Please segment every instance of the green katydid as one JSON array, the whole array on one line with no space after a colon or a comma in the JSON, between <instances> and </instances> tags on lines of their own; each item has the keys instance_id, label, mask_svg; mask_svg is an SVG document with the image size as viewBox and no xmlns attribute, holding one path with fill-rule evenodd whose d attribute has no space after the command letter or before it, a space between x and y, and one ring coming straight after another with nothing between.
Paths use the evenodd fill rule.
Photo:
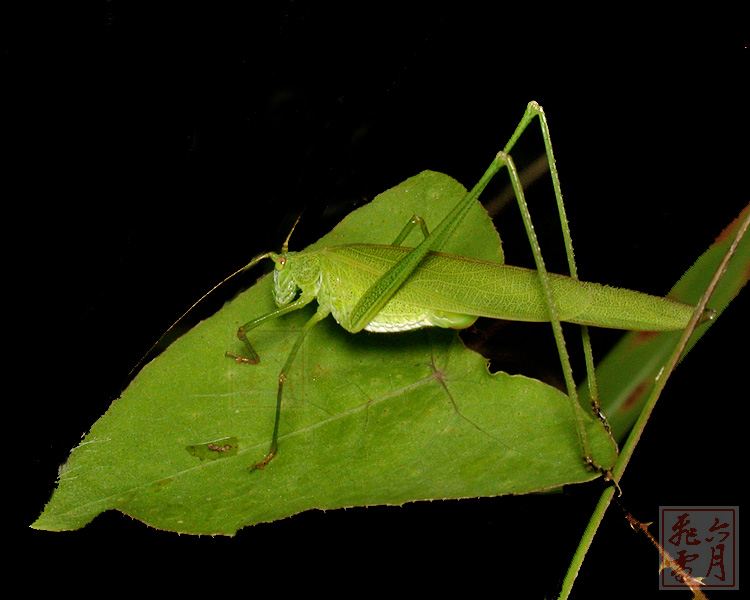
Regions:
<instances>
[{"instance_id":1,"label":"green katydid","mask_svg":"<svg viewBox=\"0 0 750 600\"><path fill-rule=\"evenodd\" d=\"M586 326L653 331L685 329L693 313L694 306L637 292L578 280L546 118L539 104L531 102L509 142L497 156L475 187L430 232L421 217L414 215L391 245L351 244L298 253L288 251L290 232L280 253L268 252L250 262L242 271L267 258L273 259L276 310L246 322L237 332L247 351L244 356L226 352L238 362L256 363L260 360L246 334L264 322L299 309L317 299L319 307L300 332L279 374L275 419L269 452L251 470L264 468L277 455L283 384L308 331L330 314L347 331L397 332L432 326L461 329L470 326L480 316L501 319L551 322L563 366L569 396L575 402L575 388L560 324L561 320L582 325L588 370L594 372ZM503 167L507 168L534 255L537 271L439 253L488 183ZM520 180L509 152L531 121L539 117L567 249L570 277L547 273L532 225ZM576 422L582 453L587 466L598 467L588 447L583 423L578 416ZM418 224L425 239L414 249L400 246ZM599 408L592 393L594 411Z\"/></svg>"}]
</instances>

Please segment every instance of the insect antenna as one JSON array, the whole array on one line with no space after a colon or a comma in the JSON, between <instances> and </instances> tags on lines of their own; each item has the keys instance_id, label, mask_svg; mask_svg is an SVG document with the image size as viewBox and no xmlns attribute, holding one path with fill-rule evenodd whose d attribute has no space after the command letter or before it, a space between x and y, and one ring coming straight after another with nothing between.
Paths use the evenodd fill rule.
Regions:
<instances>
[{"instance_id":1,"label":"insect antenna","mask_svg":"<svg viewBox=\"0 0 750 600\"><path fill-rule=\"evenodd\" d=\"M154 352L159 345L172 330L180 323L204 300L219 288L239 274L249 269L265 258L270 258L272 253L268 252L254 258L244 266L229 275L206 292L197 300L176 320L172 323L133 367L129 372L120 390L124 390L125 386L129 383L134 375L144 363ZM286 246L289 238L288 237L284 244Z\"/></svg>"},{"instance_id":2,"label":"insect antenna","mask_svg":"<svg viewBox=\"0 0 750 600\"><path fill-rule=\"evenodd\" d=\"M292 227L283 244L281 250L281 254L286 254L288 251L289 242L292 235L298 224L301 219L302 213L300 213Z\"/></svg>"}]
</instances>

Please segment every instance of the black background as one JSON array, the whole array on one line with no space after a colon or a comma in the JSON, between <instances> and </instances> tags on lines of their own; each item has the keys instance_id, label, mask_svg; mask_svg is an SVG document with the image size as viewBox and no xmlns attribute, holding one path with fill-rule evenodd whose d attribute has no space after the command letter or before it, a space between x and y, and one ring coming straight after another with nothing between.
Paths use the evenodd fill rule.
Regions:
<instances>
[{"instance_id":1,"label":"black background","mask_svg":"<svg viewBox=\"0 0 750 600\"><path fill-rule=\"evenodd\" d=\"M116 587L147 582L155 591L208 582L216 594L239 588L253 594L258 581L287 593L295 585L357 592L379 585L430 592L456 583L464 593L519 591L523 598L554 597L598 489L597 484L552 497L482 499L308 513L243 530L234 538L197 538L156 531L118 513L105 513L81 531L55 534L26 529L51 495L58 465L119 392L132 366L193 300L256 254L279 246L297 214L306 211L291 245L301 248L332 227L348 211L424 168L445 172L471 187L512 132L529 100L537 100L547 111L582 277L663 295L747 202L747 47L733 32L734 16L629 13L610 8L602 12L420 3L401 5L289 2L208 4L107 2L81 8L80 13L36 15L27 35L13 36L4 53L9 75L9 175L18 175L12 206L19 211L9 232L11 266L20 272L12 297L30 316L20 323L22 392L12 400L24 408L7 443L22 444L23 489L13 517L36 567L61 589L72 585L71 574L103 575ZM625 504L643 521L657 521L658 505L737 505L743 468L737 407L748 397L741 368L747 358L741 310L736 305L724 315L673 377L622 483ZM612 509L574 587L574 597L655 595L657 555ZM523 337L519 360L502 349L495 367L555 379L552 343L514 328L499 331L503 342ZM538 230L554 269L559 247L547 181L528 190ZM513 206L497 221L511 264L532 264ZM522 167L542 151L536 131L513 153ZM232 288L205 303L194 319L204 317L231 296ZM610 333L597 334L597 353L614 341Z\"/></svg>"}]
</instances>

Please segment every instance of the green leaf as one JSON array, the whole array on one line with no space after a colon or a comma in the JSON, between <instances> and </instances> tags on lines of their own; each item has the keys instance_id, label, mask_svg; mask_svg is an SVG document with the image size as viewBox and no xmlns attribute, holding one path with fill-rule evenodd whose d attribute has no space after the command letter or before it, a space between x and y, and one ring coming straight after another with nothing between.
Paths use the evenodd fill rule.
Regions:
<instances>
[{"instance_id":1,"label":"green leaf","mask_svg":"<svg viewBox=\"0 0 750 600\"><path fill-rule=\"evenodd\" d=\"M262 359L259 365L238 364L224 356L227 350L242 352L235 334L239 325L274 308L268 276L177 341L144 368L70 456L63 468L53 497L32 527L54 531L81 528L104 510L117 509L157 528L196 534L232 534L244 526L286 517L311 508L326 509L358 505L397 504L420 499L457 498L534 492L597 477L583 467L577 439L572 406L565 394L539 381L503 373L489 374L484 357L466 349L454 331L427 330L398 334L347 333L330 318L317 325L306 340L285 384L278 456L263 470L247 471L267 453L273 425L279 371L299 330L315 309L309 307L253 330L252 340ZM465 193L465 188L444 174L425 172L382 194L346 219L313 247L350 243L388 243L394 239L412 214L419 214L433 227ZM500 239L479 203L444 251L502 262ZM588 427L597 460L606 466L614 462L615 446L591 418Z\"/></svg>"}]
</instances>

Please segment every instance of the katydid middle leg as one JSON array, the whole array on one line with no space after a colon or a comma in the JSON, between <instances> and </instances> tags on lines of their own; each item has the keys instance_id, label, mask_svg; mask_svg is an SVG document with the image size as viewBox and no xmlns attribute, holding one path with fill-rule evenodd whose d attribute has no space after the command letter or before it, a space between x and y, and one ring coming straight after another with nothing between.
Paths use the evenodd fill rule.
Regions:
<instances>
[{"instance_id":1,"label":"katydid middle leg","mask_svg":"<svg viewBox=\"0 0 750 600\"><path fill-rule=\"evenodd\" d=\"M395 239L392 244L394 246L400 246L402 243L408 236L417 224L419 225L424 238L429 237L429 230L424 220L421 216L414 214L403 229Z\"/></svg>"},{"instance_id":2,"label":"katydid middle leg","mask_svg":"<svg viewBox=\"0 0 750 600\"><path fill-rule=\"evenodd\" d=\"M278 450L278 439L284 383L300 348L307 334L317 323L328 315L328 312L319 309L306 323L298 335L279 375L277 393L277 398L273 431L272 438L269 450L263 460L248 468L251 472L257 469L263 469L275 456Z\"/></svg>"}]
</instances>

